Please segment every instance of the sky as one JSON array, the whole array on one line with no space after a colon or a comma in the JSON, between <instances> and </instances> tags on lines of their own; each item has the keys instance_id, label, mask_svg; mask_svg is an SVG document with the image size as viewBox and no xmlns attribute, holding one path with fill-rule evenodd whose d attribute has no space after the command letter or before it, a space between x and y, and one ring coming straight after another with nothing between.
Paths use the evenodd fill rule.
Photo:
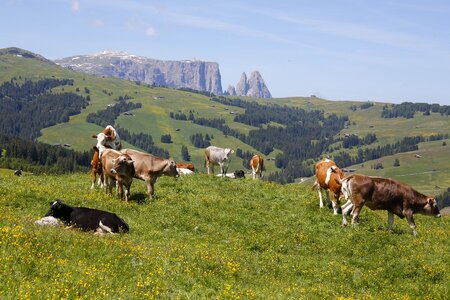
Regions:
<instances>
[{"instance_id":1,"label":"sky","mask_svg":"<svg viewBox=\"0 0 450 300\"><path fill-rule=\"evenodd\" d=\"M148 1L128 0L0 0L0 48L17 47L32 51L50 59L86 54L93 54L106 50L122 51L155 59L170 60L198 59L219 63L224 90L229 84L236 85L243 71L248 75L256 69L260 72L273 97L308 96L313 95L331 100L377 101L397 103L406 101L436 103L450 105L450 0L345 0L285 1L245 0L199 1L161 0Z\"/></svg>"}]
</instances>

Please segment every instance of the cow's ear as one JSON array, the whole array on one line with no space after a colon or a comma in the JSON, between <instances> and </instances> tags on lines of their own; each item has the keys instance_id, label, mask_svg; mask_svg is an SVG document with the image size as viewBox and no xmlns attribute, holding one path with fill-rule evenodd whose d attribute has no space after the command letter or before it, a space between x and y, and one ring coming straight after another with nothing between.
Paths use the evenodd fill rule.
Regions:
<instances>
[{"instance_id":1,"label":"cow's ear","mask_svg":"<svg viewBox=\"0 0 450 300\"><path fill-rule=\"evenodd\" d=\"M436 200L433 198L430 197L428 198L427 199L428 204L432 206L436 204Z\"/></svg>"}]
</instances>

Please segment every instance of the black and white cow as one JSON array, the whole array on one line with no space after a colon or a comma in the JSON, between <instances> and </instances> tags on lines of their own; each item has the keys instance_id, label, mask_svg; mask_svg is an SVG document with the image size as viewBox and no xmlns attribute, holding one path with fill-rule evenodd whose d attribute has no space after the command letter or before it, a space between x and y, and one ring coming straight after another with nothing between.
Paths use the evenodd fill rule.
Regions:
<instances>
[{"instance_id":1,"label":"black and white cow","mask_svg":"<svg viewBox=\"0 0 450 300\"><path fill-rule=\"evenodd\" d=\"M79 228L84 231L96 231L96 233L114 233L123 232L125 233L129 231L129 227L125 221L118 217L116 214L100 210L83 207L73 207L63 203L60 199L50 204L50 209L44 216L50 216L59 219L66 225L72 227Z\"/></svg>"}]
</instances>

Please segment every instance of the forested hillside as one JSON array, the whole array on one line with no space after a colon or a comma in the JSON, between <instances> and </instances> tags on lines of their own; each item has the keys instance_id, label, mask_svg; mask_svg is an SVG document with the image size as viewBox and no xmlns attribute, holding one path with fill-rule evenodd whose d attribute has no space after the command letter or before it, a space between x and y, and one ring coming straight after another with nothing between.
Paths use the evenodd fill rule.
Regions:
<instances>
[{"instance_id":1,"label":"forested hillside","mask_svg":"<svg viewBox=\"0 0 450 300\"><path fill-rule=\"evenodd\" d=\"M248 161L252 154L260 153L266 158L265 179L286 183L313 175L314 165L321 157L329 156L341 166L370 174L390 176L399 179L403 175L409 183L436 194L444 192L450 185L450 163L441 159L449 155L449 142L450 124L447 105L406 103L396 105L374 102L335 102L313 97L302 98L262 99L243 97L220 97L192 90L178 90L158 87L110 78L98 78L61 68L35 55L19 56L12 53L2 53L0 57L1 110L2 118L0 122L4 134L15 136L31 141L36 139L47 144L65 146L80 152L90 152L95 141L91 136L100 132L105 125L114 125L118 130L126 147L139 149L166 157L171 156L177 161L190 160L199 172L203 172L203 149L209 145L232 148L237 152L230 165L230 170L248 168ZM5 155L12 155L13 151L7 151ZM399 162L392 168L395 158Z\"/></svg>"}]
</instances>

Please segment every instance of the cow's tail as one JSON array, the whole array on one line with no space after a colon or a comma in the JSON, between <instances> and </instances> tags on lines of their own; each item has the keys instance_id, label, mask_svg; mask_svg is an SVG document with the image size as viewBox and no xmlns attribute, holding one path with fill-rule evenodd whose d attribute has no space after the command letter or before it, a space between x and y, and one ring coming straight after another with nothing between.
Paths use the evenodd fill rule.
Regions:
<instances>
[{"instance_id":1,"label":"cow's tail","mask_svg":"<svg viewBox=\"0 0 450 300\"><path fill-rule=\"evenodd\" d=\"M344 196L347 201L350 199L351 199L351 182L352 176L350 175L351 176L347 176L340 180L341 186L341 190Z\"/></svg>"},{"instance_id":2,"label":"cow's tail","mask_svg":"<svg viewBox=\"0 0 450 300\"><path fill-rule=\"evenodd\" d=\"M265 171L264 161L262 158L260 161L260 168L261 172L264 171Z\"/></svg>"}]
</instances>

